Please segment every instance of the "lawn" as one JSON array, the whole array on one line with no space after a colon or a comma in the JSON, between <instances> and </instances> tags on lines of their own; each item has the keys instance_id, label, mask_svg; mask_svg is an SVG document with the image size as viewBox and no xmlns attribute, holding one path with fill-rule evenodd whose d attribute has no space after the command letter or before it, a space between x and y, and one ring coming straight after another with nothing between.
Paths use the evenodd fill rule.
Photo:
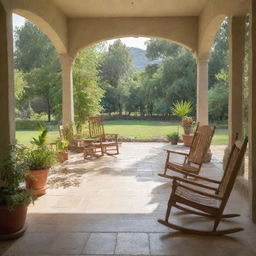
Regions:
<instances>
[{"instance_id":1,"label":"lawn","mask_svg":"<svg viewBox=\"0 0 256 256\"><path fill-rule=\"evenodd\" d=\"M134 120L120 120L116 121L105 121L105 133L117 133L121 136L125 138L144 139L161 138L165 138L167 134L177 131L177 127L178 125L172 122L150 121ZM38 135L38 131L17 131L16 135L18 143L25 144L29 143L32 137ZM217 129L214 136L213 140L213 144L220 145L227 144L228 140L227 129ZM56 128L56 131L49 131L49 141L53 141L56 140L59 134ZM182 128L180 126L180 133L182 132Z\"/></svg>"}]
</instances>

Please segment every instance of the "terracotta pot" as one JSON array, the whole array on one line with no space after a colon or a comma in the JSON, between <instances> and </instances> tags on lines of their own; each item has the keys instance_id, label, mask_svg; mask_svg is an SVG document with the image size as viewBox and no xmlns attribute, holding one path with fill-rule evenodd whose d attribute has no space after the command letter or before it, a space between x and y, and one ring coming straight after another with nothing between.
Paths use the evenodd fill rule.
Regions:
<instances>
[{"instance_id":1,"label":"terracotta pot","mask_svg":"<svg viewBox=\"0 0 256 256\"><path fill-rule=\"evenodd\" d=\"M12 207L14 208L10 210L6 207L8 206L1 205L0 208L0 239L11 239L16 238L20 236L24 233L25 229L24 227L26 219L27 213L27 205L19 205Z\"/></svg>"},{"instance_id":2,"label":"terracotta pot","mask_svg":"<svg viewBox=\"0 0 256 256\"><path fill-rule=\"evenodd\" d=\"M188 135L192 133L192 126L183 126L184 132L184 134Z\"/></svg>"},{"instance_id":3,"label":"terracotta pot","mask_svg":"<svg viewBox=\"0 0 256 256\"><path fill-rule=\"evenodd\" d=\"M183 142L185 146L189 146L190 147L191 146L194 134L188 134L190 135L184 134L182 135L183 139Z\"/></svg>"},{"instance_id":4,"label":"terracotta pot","mask_svg":"<svg viewBox=\"0 0 256 256\"><path fill-rule=\"evenodd\" d=\"M178 141L178 139L172 139L170 140L172 145L177 145Z\"/></svg>"},{"instance_id":5,"label":"terracotta pot","mask_svg":"<svg viewBox=\"0 0 256 256\"><path fill-rule=\"evenodd\" d=\"M212 158L212 154L210 150L210 148L204 158L203 162L205 163L209 163L210 162Z\"/></svg>"},{"instance_id":6,"label":"terracotta pot","mask_svg":"<svg viewBox=\"0 0 256 256\"><path fill-rule=\"evenodd\" d=\"M61 162L63 162L69 159L68 151L62 151L64 152L59 152L59 158Z\"/></svg>"},{"instance_id":7,"label":"terracotta pot","mask_svg":"<svg viewBox=\"0 0 256 256\"><path fill-rule=\"evenodd\" d=\"M46 192L46 185L49 169L45 169L41 170L30 170L29 173L29 177L26 178L26 188L31 189L33 189L36 196L41 196L45 194Z\"/></svg>"}]
</instances>

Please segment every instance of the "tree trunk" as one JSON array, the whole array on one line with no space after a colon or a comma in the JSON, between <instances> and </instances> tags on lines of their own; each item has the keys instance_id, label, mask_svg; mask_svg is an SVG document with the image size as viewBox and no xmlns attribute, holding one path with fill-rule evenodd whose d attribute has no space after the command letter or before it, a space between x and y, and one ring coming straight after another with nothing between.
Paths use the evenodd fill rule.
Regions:
<instances>
[{"instance_id":1,"label":"tree trunk","mask_svg":"<svg viewBox=\"0 0 256 256\"><path fill-rule=\"evenodd\" d=\"M122 106L119 102L118 106L119 108L119 116L122 116Z\"/></svg>"},{"instance_id":2,"label":"tree trunk","mask_svg":"<svg viewBox=\"0 0 256 256\"><path fill-rule=\"evenodd\" d=\"M47 108L48 122L51 122L51 106L50 101L50 97L48 94L47 101Z\"/></svg>"}]
</instances>

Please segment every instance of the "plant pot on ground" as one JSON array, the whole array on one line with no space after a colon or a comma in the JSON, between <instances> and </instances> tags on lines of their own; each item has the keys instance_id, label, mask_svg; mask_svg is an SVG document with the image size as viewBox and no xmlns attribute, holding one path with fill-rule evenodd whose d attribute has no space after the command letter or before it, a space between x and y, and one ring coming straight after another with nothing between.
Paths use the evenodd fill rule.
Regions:
<instances>
[{"instance_id":1,"label":"plant pot on ground","mask_svg":"<svg viewBox=\"0 0 256 256\"><path fill-rule=\"evenodd\" d=\"M184 145L190 147L192 144L193 139L194 135L195 134L183 134L182 136Z\"/></svg>"},{"instance_id":2,"label":"plant pot on ground","mask_svg":"<svg viewBox=\"0 0 256 256\"><path fill-rule=\"evenodd\" d=\"M26 179L26 187L29 189L33 189L36 196L41 196L45 194L46 192L46 186L48 175L49 170L56 161L56 152L52 151L53 150L46 148L48 147L43 147L39 148L27 148L24 152L24 157L29 170Z\"/></svg>"},{"instance_id":3,"label":"plant pot on ground","mask_svg":"<svg viewBox=\"0 0 256 256\"><path fill-rule=\"evenodd\" d=\"M14 239L20 237L26 231L25 224L27 213L27 208L31 201L33 201L33 191L21 186L22 182L24 182L26 174L26 169L23 163L17 158L15 160L15 151L12 149L1 158L0 163L0 240Z\"/></svg>"},{"instance_id":4,"label":"plant pot on ground","mask_svg":"<svg viewBox=\"0 0 256 256\"><path fill-rule=\"evenodd\" d=\"M63 162L69 159L68 150L69 142L67 140L63 140L59 139L56 143L56 146L60 162Z\"/></svg>"},{"instance_id":5,"label":"plant pot on ground","mask_svg":"<svg viewBox=\"0 0 256 256\"><path fill-rule=\"evenodd\" d=\"M168 141L170 141L172 145L177 145L178 142L180 138L178 133L176 132L169 134L167 136Z\"/></svg>"},{"instance_id":6,"label":"plant pot on ground","mask_svg":"<svg viewBox=\"0 0 256 256\"><path fill-rule=\"evenodd\" d=\"M31 142L33 147L21 148L18 155L23 155L24 162L25 162L28 168L28 174L26 178L26 187L29 189L33 189L36 196L43 196L46 192L46 186L48 174L49 170L53 164L57 162L56 154L53 150L48 148L46 143L47 139L48 130L40 124L39 129L40 133L38 137L33 139Z\"/></svg>"}]
</instances>

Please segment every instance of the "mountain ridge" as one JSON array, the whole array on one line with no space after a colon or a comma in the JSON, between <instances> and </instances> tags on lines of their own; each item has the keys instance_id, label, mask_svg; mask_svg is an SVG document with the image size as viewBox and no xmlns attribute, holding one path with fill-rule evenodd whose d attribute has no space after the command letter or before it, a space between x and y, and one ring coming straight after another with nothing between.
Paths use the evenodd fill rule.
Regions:
<instances>
[{"instance_id":1,"label":"mountain ridge","mask_svg":"<svg viewBox=\"0 0 256 256\"><path fill-rule=\"evenodd\" d=\"M132 58L132 62L133 68L137 71L141 71L145 70L146 66L150 64L158 64L162 61L160 60L153 60L153 61L147 58L146 54L146 50L141 49L139 48L133 47L129 47L130 54Z\"/></svg>"}]
</instances>

